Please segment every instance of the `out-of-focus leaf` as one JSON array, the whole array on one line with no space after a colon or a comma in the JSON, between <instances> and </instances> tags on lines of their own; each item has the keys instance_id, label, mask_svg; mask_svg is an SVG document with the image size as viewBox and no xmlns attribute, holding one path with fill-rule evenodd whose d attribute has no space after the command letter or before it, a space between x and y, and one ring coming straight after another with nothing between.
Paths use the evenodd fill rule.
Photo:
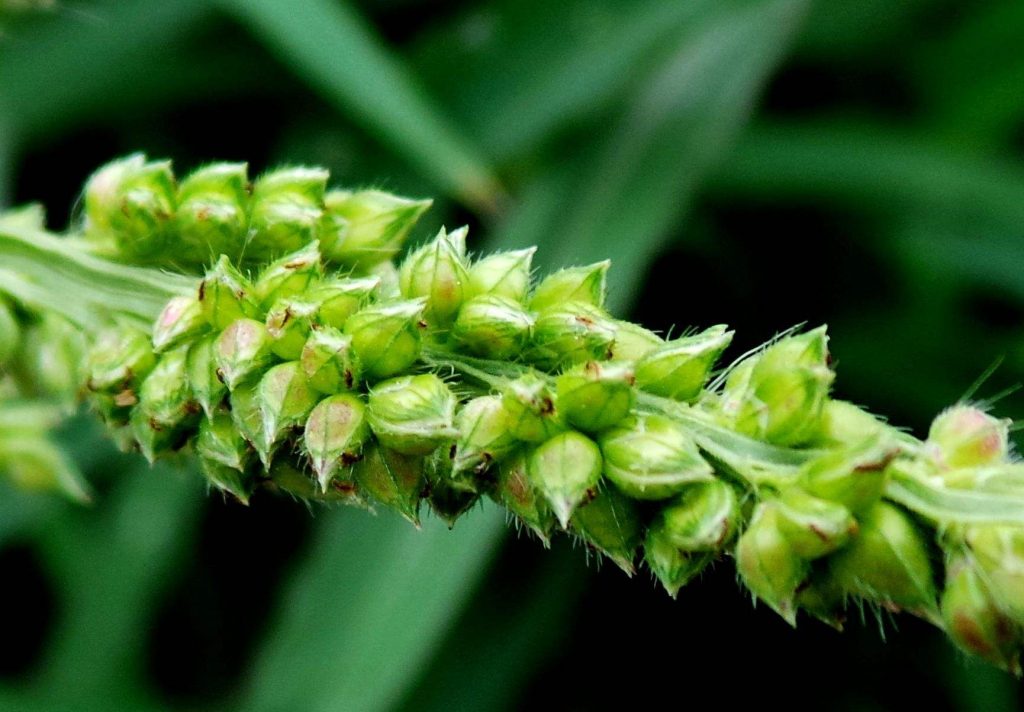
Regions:
<instances>
[{"instance_id":1,"label":"out-of-focus leaf","mask_svg":"<svg viewBox=\"0 0 1024 712\"><path fill-rule=\"evenodd\" d=\"M798 25L807 3L800 0L775 0L763 3L722 3L687 27L670 54L644 85L593 159L573 168L562 167L570 181L555 196L550 189L530 191L519 212L503 228L503 243L538 243L538 259L549 266L581 262L598 256L611 257L616 267L610 273L612 307L626 308L635 295L627 289L667 237L715 159L726 149L741 128L762 85Z\"/></svg>"},{"instance_id":2,"label":"out-of-focus leaf","mask_svg":"<svg viewBox=\"0 0 1024 712\"><path fill-rule=\"evenodd\" d=\"M653 54L714 5L714 1L666 2L659 0L566 0L555 3L544 0L508 0L472 7L454 22L441 25L422 41L415 55L431 84L459 116L465 126L497 160L509 161L533 149L553 132L587 118L605 106L649 66Z\"/></svg>"},{"instance_id":3,"label":"out-of-focus leaf","mask_svg":"<svg viewBox=\"0 0 1024 712\"><path fill-rule=\"evenodd\" d=\"M434 178L442 188L478 208L488 208L497 199L500 189L495 176L484 160L460 133L441 108L435 105L396 58L390 54L370 27L347 3L328 0L219 0L219 4L248 25L331 102L360 122L368 132L378 137Z\"/></svg>"},{"instance_id":4,"label":"out-of-focus leaf","mask_svg":"<svg viewBox=\"0 0 1024 712\"><path fill-rule=\"evenodd\" d=\"M904 0L895 3L888 0L861 0L837 3L830 0L819 0L814 3L797 46L799 53L819 60L860 61L886 44L900 48L908 33L921 23L923 15L937 4L937 0Z\"/></svg>"},{"instance_id":5,"label":"out-of-focus leaf","mask_svg":"<svg viewBox=\"0 0 1024 712\"><path fill-rule=\"evenodd\" d=\"M159 75L159 62L154 58L160 50L171 51L210 11L210 4L201 0L105 0L75 6L74 12L58 13L25 29L0 45L0 119L14 135L35 135L74 116L80 106L95 106L127 92L152 68Z\"/></svg>"},{"instance_id":6,"label":"out-of-focus leaf","mask_svg":"<svg viewBox=\"0 0 1024 712\"><path fill-rule=\"evenodd\" d=\"M715 168L712 186L734 194L755 195L764 200L795 196L811 196L874 211L900 212L910 208L923 212L938 210L962 220L977 216L1009 225L1024 225L1024 169L1018 163L963 153L913 133L871 123L809 122L789 125L777 124L754 125L745 133L730 156Z\"/></svg>"},{"instance_id":7,"label":"out-of-focus leaf","mask_svg":"<svg viewBox=\"0 0 1024 712\"><path fill-rule=\"evenodd\" d=\"M950 31L933 39L912 55L916 84L932 105L928 120L954 145L995 149L1012 137L1024 115L1024 57L1020 50L1024 40L1024 4L1004 0L1000 2L980 3L969 8L954 22L949 23Z\"/></svg>"},{"instance_id":8,"label":"out-of-focus leaf","mask_svg":"<svg viewBox=\"0 0 1024 712\"><path fill-rule=\"evenodd\" d=\"M42 668L24 693L23 705L31 698L40 709L108 710L113 709L154 709L144 685L144 653L147 625L163 586L179 564L197 514L198 476L165 466L156 467L136 466L120 480L116 489L103 500L102 507L84 508L68 505L38 529L36 539L53 578L60 586L57 594L60 612ZM0 698L0 705L17 702L18 697Z\"/></svg>"},{"instance_id":9,"label":"out-of-focus leaf","mask_svg":"<svg viewBox=\"0 0 1024 712\"><path fill-rule=\"evenodd\" d=\"M564 634L563 628L589 577L581 576L582 556L564 540L560 540L552 551L544 552L542 563L532 571L526 581L518 581L496 591L494 584L477 597L467 616L453 629L440 654L436 655L411 696L404 701L402 708L419 712L478 709L498 710L515 708L517 691L521 690L524 681L540 661L549 656Z\"/></svg>"},{"instance_id":10,"label":"out-of-focus leaf","mask_svg":"<svg viewBox=\"0 0 1024 712\"><path fill-rule=\"evenodd\" d=\"M390 514L373 517L364 512L329 512L320 524L315 545L292 579L278 619L252 669L251 685L244 710L384 710L402 699L478 583L505 528L502 514L492 506L468 514L451 532L436 518L428 518L421 531Z\"/></svg>"}]
</instances>

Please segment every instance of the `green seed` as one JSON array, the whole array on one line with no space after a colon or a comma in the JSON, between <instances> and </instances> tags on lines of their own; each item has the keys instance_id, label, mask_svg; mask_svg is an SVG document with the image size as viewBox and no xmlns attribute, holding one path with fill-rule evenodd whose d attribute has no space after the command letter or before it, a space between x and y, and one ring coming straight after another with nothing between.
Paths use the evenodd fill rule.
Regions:
<instances>
[{"instance_id":1,"label":"green seed","mask_svg":"<svg viewBox=\"0 0 1024 712\"><path fill-rule=\"evenodd\" d=\"M159 353L193 340L211 329L202 311L202 307L197 297L189 296L179 296L171 299L167 304L155 322L152 338L152 344L155 351Z\"/></svg>"},{"instance_id":2,"label":"green seed","mask_svg":"<svg viewBox=\"0 0 1024 712\"><path fill-rule=\"evenodd\" d=\"M465 346L471 353L487 358L502 360L510 359L520 354L529 341L534 319L519 304L505 297L486 294L471 299L463 305L452 328L452 335L456 341Z\"/></svg>"},{"instance_id":3,"label":"green seed","mask_svg":"<svg viewBox=\"0 0 1024 712\"><path fill-rule=\"evenodd\" d=\"M424 317L432 326L445 327L452 323L467 295L468 285L468 275L465 253L466 227L448 234L443 227L434 240L415 251L406 258L399 271L399 283L402 296L407 299L424 298L426 302Z\"/></svg>"},{"instance_id":4,"label":"green seed","mask_svg":"<svg viewBox=\"0 0 1024 712\"><path fill-rule=\"evenodd\" d=\"M212 270L207 272L199 288L199 299L204 316L210 325L216 329L224 329L240 318L251 318L260 314L252 285L231 263L227 257L222 255Z\"/></svg>"},{"instance_id":5,"label":"green seed","mask_svg":"<svg viewBox=\"0 0 1024 712\"><path fill-rule=\"evenodd\" d=\"M970 559L959 555L947 565L946 585L941 600L941 612L945 630L959 647L1019 676L1021 672L1020 659L1020 650L1024 640L1020 625L1011 620L999 607L991 593L983 575L978 572Z\"/></svg>"},{"instance_id":6,"label":"green seed","mask_svg":"<svg viewBox=\"0 0 1024 712\"><path fill-rule=\"evenodd\" d=\"M636 363L636 383L644 391L680 401L691 402L700 394L717 359L732 340L734 332L727 331L725 325L718 325L698 334L673 340L664 344L649 352Z\"/></svg>"},{"instance_id":7,"label":"green seed","mask_svg":"<svg viewBox=\"0 0 1024 712\"><path fill-rule=\"evenodd\" d=\"M253 319L242 318L233 322L218 336L215 346L214 356L219 376L232 391L244 380L264 370L273 360L272 339L265 325Z\"/></svg>"},{"instance_id":8,"label":"green seed","mask_svg":"<svg viewBox=\"0 0 1024 712\"><path fill-rule=\"evenodd\" d=\"M798 488L794 487L785 491L777 502L779 530L786 536L796 553L807 560L819 558L838 549L857 533L858 526L850 511L842 504L814 497Z\"/></svg>"},{"instance_id":9,"label":"green seed","mask_svg":"<svg viewBox=\"0 0 1024 712\"><path fill-rule=\"evenodd\" d=\"M727 414L734 418L735 427L741 432L775 444L792 446L806 443L820 431L821 415L834 375L828 365L827 334L822 327L805 334L783 338L758 355L748 359L750 365L735 370L726 383L723 406Z\"/></svg>"},{"instance_id":10,"label":"green seed","mask_svg":"<svg viewBox=\"0 0 1024 712\"><path fill-rule=\"evenodd\" d=\"M720 480L714 479L706 482L697 482L686 486L676 498L668 502L652 520L651 529L657 531L657 538L669 543L677 549L688 552L719 552L731 539L737 530L740 518L739 500L733 487Z\"/></svg>"},{"instance_id":11,"label":"green seed","mask_svg":"<svg viewBox=\"0 0 1024 712\"><path fill-rule=\"evenodd\" d=\"M936 606L936 594L927 544L920 532L903 511L885 502L878 502L861 517L859 534L829 559L831 571L844 590L852 594L934 617Z\"/></svg>"},{"instance_id":12,"label":"green seed","mask_svg":"<svg viewBox=\"0 0 1024 712\"><path fill-rule=\"evenodd\" d=\"M251 261L265 261L297 250L315 240L323 212L324 197L328 172L318 168L283 168L262 175L254 184L251 205L249 238L245 249L244 258Z\"/></svg>"},{"instance_id":13,"label":"green seed","mask_svg":"<svg viewBox=\"0 0 1024 712\"><path fill-rule=\"evenodd\" d=\"M238 260L242 252L248 223L248 177L246 163L215 163L197 169L182 181L178 191L178 205L173 225L179 240L176 246L185 250L188 259L198 265L210 263L222 254Z\"/></svg>"},{"instance_id":14,"label":"green seed","mask_svg":"<svg viewBox=\"0 0 1024 712\"><path fill-rule=\"evenodd\" d=\"M419 357L421 345L420 329L424 305L422 300L367 306L350 317L345 324L344 332L352 338L352 346L362 365L367 377L377 380L401 374L412 366Z\"/></svg>"},{"instance_id":15,"label":"green seed","mask_svg":"<svg viewBox=\"0 0 1024 712\"><path fill-rule=\"evenodd\" d=\"M569 431L555 435L538 446L530 453L528 460L528 473L531 482L547 501L563 528L568 526L569 520L577 507L594 497L601 477L602 461L600 449L592 440L577 432Z\"/></svg>"},{"instance_id":16,"label":"green seed","mask_svg":"<svg viewBox=\"0 0 1024 712\"><path fill-rule=\"evenodd\" d=\"M972 550L979 568L985 575L991 591L1001 609L1013 618L1019 626L1024 626L1024 530L1015 527L990 525L968 527L966 534L966 539Z\"/></svg>"},{"instance_id":17,"label":"green seed","mask_svg":"<svg viewBox=\"0 0 1024 712\"><path fill-rule=\"evenodd\" d=\"M635 572L634 561L643 536L640 516L634 503L610 487L598 488L589 502L584 502L573 512L570 524L571 530L590 546L610 559L629 576Z\"/></svg>"},{"instance_id":18,"label":"green seed","mask_svg":"<svg viewBox=\"0 0 1024 712\"><path fill-rule=\"evenodd\" d=\"M591 360L607 360L611 356L616 333L615 324L604 311L597 307L581 302L566 302L548 308L538 314L534 327L529 358L543 368L554 368L581 363Z\"/></svg>"},{"instance_id":19,"label":"green seed","mask_svg":"<svg viewBox=\"0 0 1024 712\"><path fill-rule=\"evenodd\" d=\"M196 451L203 458L239 472L245 472L251 460L252 451L248 443L236 426L230 414L221 412L215 414L210 418L203 419L199 426L196 442Z\"/></svg>"},{"instance_id":20,"label":"green seed","mask_svg":"<svg viewBox=\"0 0 1024 712\"><path fill-rule=\"evenodd\" d=\"M303 347L300 357L301 366L312 388L327 395L353 389L359 385L361 374L361 366L353 351L351 338L335 328L324 327L313 330Z\"/></svg>"},{"instance_id":21,"label":"green seed","mask_svg":"<svg viewBox=\"0 0 1024 712\"><path fill-rule=\"evenodd\" d=\"M138 402L131 412L131 423L132 431L145 457L152 463L158 456L183 445L202 410L193 397L187 377L186 364L187 347L180 347L161 356L156 365L140 386Z\"/></svg>"},{"instance_id":22,"label":"green seed","mask_svg":"<svg viewBox=\"0 0 1024 712\"><path fill-rule=\"evenodd\" d=\"M308 294L309 301L319 304L319 320L324 324L341 330L350 316L364 306L368 298L380 285L380 277L362 277L364 278L332 279L323 281L310 290Z\"/></svg>"},{"instance_id":23,"label":"green seed","mask_svg":"<svg viewBox=\"0 0 1024 712\"><path fill-rule=\"evenodd\" d=\"M605 475L628 496L639 499L664 499L684 490L689 484L712 479L712 468L703 458L692 439L680 425L663 416L646 415L630 419L623 424L604 433L599 440L604 458Z\"/></svg>"},{"instance_id":24,"label":"green seed","mask_svg":"<svg viewBox=\"0 0 1024 712\"><path fill-rule=\"evenodd\" d=\"M509 434L516 439L526 442L540 442L548 439L566 427L559 409L556 404L556 395L553 389L540 377L529 373L507 384L502 394L502 405L505 415L505 426Z\"/></svg>"},{"instance_id":25,"label":"green seed","mask_svg":"<svg viewBox=\"0 0 1024 712\"><path fill-rule=\"evenodd\" d=\"M326 398L314 407L306 420L302 444L304 452L308 455L321 490L327 493L329 484L338 476L339 468L349 468L358 461L363 446L371 435L366 421L364 404L357 396L350 394L341 394ZM348 474L341 479L350 480L352 475Z\"/></svg>"},{"instance_id":26,"label":"green seed","mask_svg":"<svg viewBox=\"0 0 1024 712\"><path fill-rule=\"evenodd\" d=\"M533 247L527 249L495 253L483 258L473 264L469 271L469 296L488 295L508 299L519 304L525 303L530 286L532 258L537 248Z\"/></svg>"},{"instance_id":27,"label":"green seed","mask_svg":"<svg viewBox=\"0 0 1024 712\"><path fill-rule=\"evenodd\" d=\"M318 244L314 241L272 262L263 269L254 284L254 297L263 310L269 309L280 300L302 296L323 278L323 269Z\"/></svg>"},{"instance_id":28,"label":"green seed","mask_svg":"<svg viewBox=\"0 0 1024 712\"><path fill-rule=\"evenodd\" d=\"M321 235L321 246L325 257L332 261L365 268L390 260L398 254L409 232L421 216L433 202L429 200L413 200L374 190L367 190L353 193L340 191L328 193L325 200L326 207Z\"/></svg>"},{"instance_id":29,"label":"green seed","mask_svg":"<svg viewBox=\"0 0 1024 712\"><path fill-rule=\"evenodd\" d=\"M191 345L188 352L186 367L188 380L194 395L207 417L211 417L216 408L222 403L228 391L226 385L219 375L215 356L218 336L214 334L208 334Z\"/></svg>"},{"instance_id":30,"label":"green seed","mask_svg":"<svg viewBox=\"0 0 1024 712\"><path fill-rule=\"evenodd\" d=\"M663 529L652 526L647 532L644 542L644 559L648 566L671 597L676 598L680 589L706 568L716 557L712 552L694 552L677 547L666 535Z\"/></svg>"},{"instance_id":31,"label":"green seed","mask_svg":"<svg viewBox=\"0 0 1024 712\"><path fill-rule=\"evenodd\" d=\"M370 390L368 402L367 419L372 430L380 443L385 447L407 455L426 455L441 445L454 439L458 434L454 427L456 398L446 384L433 373L390 379L379 383Z\"/></svg>"},{"instance_id":32,"label":"green seed","mask_svg":"<svg viewBox=\"0 0 1024 712\"><path fill-rule=\"evenodd\" d=\"M585 364L559 376L556 381L557 402L566 421L574 427L586 432L595 433L609 428L619 423L629 415L635 404L634 377L632 366L620 363L604 363L590 361Z\"/></svg>"},{"instance_id":33,"label":"green seed","mask_svg":"<svg viewBox=\"0 0 1024 712\"><path fill-rule=\"evenodd\" d=\"M459 410L456 421L456 429L458 433L453 469L456 476L466 473L480 474L488 469L492 463L502 460L515 449L517 442L510 432L509 416L503 406L503 399L499 396L481 396L469 401Z\"/></svg>"},{"instance_id":34,"label":"green seed","mask_svg":"<svg viewBox=\"0 0 1024 712\"><path fill-rule=\"evenodd\" d=\"M381 504L397 511L414 525L419 526L419 505L426 483L423 459L419 457L403 455L383 447L371 441L364 449L362 458L354 465L353 476L360 492L371 497Z\"/></svg>"},{"instance_id":35,"label":"green seed","mask_svg":"<svg viewBox=\"0 0 1024 712\"><path fill-rule=\"evenodd\" d=\"M293 297L283 297L276 302L267 314L266 323L267 331L272 340L270 348L274 355L285 360L299 360L307 340L316 324L319 306L318 304Z\"/></svg>"},{"instance_id":36,"label":"green seed","mask_svg":"<svg viewBox=\"0 0 1024 712\"><path fill-rule=\"evenodd\" d=\"M6 365L15 355L18 351L21 340L21 329L12 309L6 300L0 298L0 367Z\"/></svg>"},{"instance_id":37,"label":"green seed","mask_svg":"<svg viewBox=\"0 0 1024 712\"><path fill-rule=\"evenodd\" d=\"M545 546L549 546L552 532L556 521L554 513L531 482L527 470L527 458L521 453L503 462L497 468L497 478L492 496L518 518L518 520L539 538Z\"/></svg>"},{"instance_id":38,"label":"green seed","mask_svg":"<svg viewBox=\"0 0 1024 712\"><path fill-rule=\"evenodd\" d=\"M868 509L879 500L888 477L888 467L900 450L884 431L878 431L876 435L853 446L826 453L804 465L798 475L798 480L805 491L814 496L842 504L856 514Z\"/></svg>"},{"instance_id":39,"label":"green seed","mask_svg":"<svg viewBox=\"0 0 1024 712\"><path fill-rule=\"evenodd\" d=\"M615 340L612 346L612 359L626 361L636 361L666 343L654 332L631 322L614 320Z\"/></svg>"},{"instance_id":40,"label":"green seed","mask_svg":"<svg viewBox=\"0 0 1024 712\"><path fill-rule=\"evenodd\" d=\"M758 599L763 601L791 625L796 625L795 594L809 573L809 566L806 561L797 555L789 541L782 533L778 525L777 509L771 505L762 503L756 509L750 524L738 541L735 554L737 569L744 583Z\"/></svg>"},{"instance_id":41,"label":"green seed","mask_svg":"<svg viewBox=\"0 0 1024 712\"><path fill-rule=\"evenodd\" d=\"M934 459L941 467L950 469L982 466L996 464L1006 460L1009 452L1008 437L1011 420L994 418L977 407L958 405L947 409L938 415L931 424L927 445Z\"/></svg>"},{"instance_id":42,"label":"green seed","mask_svg":"<svg viewBox=\"0 0 1024 712\"><path fill-rule=\"evenodd\" d=\"M604 305L606 290L607 272L610 266L610 261L606 260L594 264L560 270L543 279L533 292L530 301L530 308L535 311L542 311L557 307L567 302L577 302L600 308Z\"/></svg>"},{"instance_id":43,"label":"green seed","mask_svg":"<svg viewBox=\"0 0 1024 712\"><path fill-rule=\"evenodd\" d=\"M256 449L265 465L269 464L274 449L284 436L287 431L302 424L317 403L319 396L310 386L298 362L292 361L272 367L260 380L258 390L259 406L263 417L262 440L256 442Z\"/></svg>"}]
</instances>

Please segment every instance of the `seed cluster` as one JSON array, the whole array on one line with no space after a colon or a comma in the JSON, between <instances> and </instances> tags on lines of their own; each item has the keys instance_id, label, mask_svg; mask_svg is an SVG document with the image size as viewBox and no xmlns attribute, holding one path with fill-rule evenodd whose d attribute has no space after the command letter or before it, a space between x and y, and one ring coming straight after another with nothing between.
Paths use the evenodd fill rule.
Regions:
<instances>
[{"instance_id":1,"label":"seed cluster","mask_svg":"<svg viewBox=\"0 0 1024 712\"><path fill-rule=\"evenodd\" d=\"M90 347L85 383L91 402L122 440L152 459L186 447L197 455L211 484L245 502L258 486L274 487L304 499L387 506L417 523L421 499L451 524L483 495L500 502L520 524L546 543L558 530L571 533L631 574L640 556L671 596L714 560L732 555L743 582L755 596L793 624L800 610L839 627L850 602L909 611L942 626L961 647L1018 673L1024 622L1024 527L1024 511L995 518L978 515L979 499L1024 502L1024 467L1010 456L1007 424L970 405L957 405L936 417L926 442L917 441L859 408L829 396L833 377L825 328L786 335L718 372L715 366L734 335L723 325L669 339L609 315L604 307L607 262L561 270L535 282L529 249L469 259L465 229L442 232L395 264L392 259L427 204L378 193L327 192L325 172L306 168L275 171L248 185L242 164L214 164L175 184L169 165L135 156L100 169L86 189L86 237L95 250L122 260L188 270L210 263L194 294L171 299L148 333L126 321L98 336ZM936 491L963 517L943 517L891 494L896 481Z\"/></svg>"}]
</instances>

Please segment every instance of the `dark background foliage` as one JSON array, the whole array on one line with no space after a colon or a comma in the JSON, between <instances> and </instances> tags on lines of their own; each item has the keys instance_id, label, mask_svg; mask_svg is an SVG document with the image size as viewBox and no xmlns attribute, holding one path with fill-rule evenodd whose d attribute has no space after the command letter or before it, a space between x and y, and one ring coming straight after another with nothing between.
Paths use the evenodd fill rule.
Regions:
<instances>
[{"instance_id":1,"label":"dark background foliage","mask_svg":"<svg viewBox=\"0 0 1024 712\"><path fill-rule=\"evenodd\" d=\"M77 191L91 170L113 156L138 150L173 159L181 172L210 159L249 160L253 172L286 162L327 165L337 185L373 185L438 200L417 239L441 224L470 224L473 250L537 244L543 268L611 257L613 307L657 329L728 322L739 330L735 354L798 322L828 322L838 363L838 392L923 435L934 412L957 399L997 357L1004 362L978 393L989 398L1022 378L1024 355L1024 6L1015 0L748 0L59 0L38 11L16 12L12 0L0 4L0 204L43 201L55 230L74 223ZM185 461L150 469L112 450L85 417L65 428L64 437L99 489L99 502L89 509L3 490L0 510L0 707L12 709L223 709L272 710L602 708L617 705L758 704L817 709L1010 709L1023 700L1017 681L957 654L938 631L910 618L854 614L843 635L806 620L794 631L739 590L727 561L671 601L643 573L631 580L561 540L549 551L510 530L494 507L478 509L450 533L432 519L420 533L387 515L307 509L286 499L258 495L249 509L205 494ZM1000 413L1020 415L1020 394L999 401Z\"/></svg>"}]
</instances>

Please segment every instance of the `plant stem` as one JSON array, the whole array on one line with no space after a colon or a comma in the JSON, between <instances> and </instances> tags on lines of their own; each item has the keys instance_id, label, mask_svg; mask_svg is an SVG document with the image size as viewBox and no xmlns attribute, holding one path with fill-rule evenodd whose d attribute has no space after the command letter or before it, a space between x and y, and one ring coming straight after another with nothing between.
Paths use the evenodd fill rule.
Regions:
<instances>
[{"instance_id":1,"label":"plant stem","mask_svg":"<svg viewBox=\"0 0 1024 712\"><path fill-rule=\"evenodd\" d=\"M154 270L116 264L89 254L78 240L63 238L41 230L0 221L0 251L4 256L3 268L0 272L0 289L25 302L28 306L58 313L84 328L92 328L117 315L152 323L171 297L190 293L197 288L198 279Z\"/></svg>"}]
</instances>

